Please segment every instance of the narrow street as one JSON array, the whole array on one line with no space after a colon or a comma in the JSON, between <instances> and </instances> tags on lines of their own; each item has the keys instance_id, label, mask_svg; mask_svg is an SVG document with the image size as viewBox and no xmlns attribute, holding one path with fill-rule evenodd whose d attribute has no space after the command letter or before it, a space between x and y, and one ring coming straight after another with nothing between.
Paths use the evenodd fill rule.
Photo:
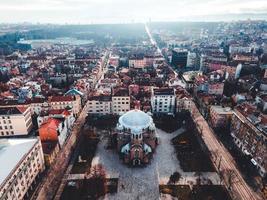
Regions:
<instances>
[{"instance_id":1,"label":"narrow street","mask_svg":"<svg viewBox=\"0 0 267 200\"><path fill-rule=\"evenodd\" d=\"M88 110L88 106L86 105L83 109L75 123L70 136L60 151L57 157L57 158L48 171L46 176L42 181L40 189L37 194L36 199L43 200L52 200L64 175L66 169L69 163L70 158L78 140L87 115Z\"/></svg>"}]
</instances>

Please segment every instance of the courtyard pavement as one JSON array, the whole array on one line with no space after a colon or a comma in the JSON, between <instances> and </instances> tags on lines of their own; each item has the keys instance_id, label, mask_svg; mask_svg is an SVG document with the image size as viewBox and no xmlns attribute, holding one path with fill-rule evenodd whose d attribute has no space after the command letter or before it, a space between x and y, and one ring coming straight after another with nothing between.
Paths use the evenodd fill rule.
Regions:
<instances>
[{"instance_id":1,"label":"courtyard pavement","mask_svg":"<svg viewBox=\"0 0 267 200\"><path fill-rule=\"evenodd\" d=\"M108 194L101 199L108 200L147 200L170 199L165 195L160 196L159 191L159 184L167 184L169 177L175 172L177 171L183 176L177 184L185 184L191 186L196 183L197 177L194 172L183 172L177 159L173 145L171 143L171 139L184 132L184 129L179 129L172 133L167 133L157 128L156 132L159 139L159 144L152 160L150 164L144 167L136 168L131 168L123 164L116 151L106 149L107 140L105 137L98 145L95 157L93 158L92 165L98 164L102 164L106 170L107 174L112 177L119 177L118 188L118 192L115 194ZM210 179L213 184L220 184L220 179L216 172L206 172L201 175L203 179ZM205 184L205 180L201 183Z\"/></svg>"}]
</instances>

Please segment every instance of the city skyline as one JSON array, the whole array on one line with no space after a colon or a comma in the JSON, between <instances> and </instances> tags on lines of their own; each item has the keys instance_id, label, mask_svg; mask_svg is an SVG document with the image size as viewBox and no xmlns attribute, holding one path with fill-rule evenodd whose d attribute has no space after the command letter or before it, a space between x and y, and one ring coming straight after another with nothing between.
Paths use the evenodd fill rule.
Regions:
<instances>
[{"instance_id":1,"label":"city skyline","mask_svg":"<svg viewBox=\"0 0 267 200\"><path fill-rule=\"evenodd\" d=\"M127 1L119 0L112 1L104 0L89 0L91 1L82 0L26 0L22 2L18 0L12 0L8 1L0 1L0 23L22 23L24 22L37 23L74 24L121 23L155 21L224 21L246 19L267 19L267 2L264 0L248 1L250 0L204 0L200 1L194 0L171 0L167 2L160 0L155 1L149 0L140 1L128 0Z\"/></svg>"}]
</instances>

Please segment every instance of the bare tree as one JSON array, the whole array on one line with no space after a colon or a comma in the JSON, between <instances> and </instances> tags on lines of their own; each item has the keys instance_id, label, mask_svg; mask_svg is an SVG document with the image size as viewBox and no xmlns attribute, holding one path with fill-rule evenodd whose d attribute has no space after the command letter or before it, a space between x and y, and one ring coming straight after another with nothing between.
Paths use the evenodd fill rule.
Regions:
<instances>
[{"instance_id":1,"label":"bare tree","mask_svg":"<svg viewBox=\"0 0 267 200\"><path fill-rule=\"evenodd\" d=\"M85 195L93 198L97 198L101 196L106 194L107 190L107 183L106 172L104 168L101 164L99 164L91 167L91 169L86 173L85 178Z\"/></svg>"}]
</instances>

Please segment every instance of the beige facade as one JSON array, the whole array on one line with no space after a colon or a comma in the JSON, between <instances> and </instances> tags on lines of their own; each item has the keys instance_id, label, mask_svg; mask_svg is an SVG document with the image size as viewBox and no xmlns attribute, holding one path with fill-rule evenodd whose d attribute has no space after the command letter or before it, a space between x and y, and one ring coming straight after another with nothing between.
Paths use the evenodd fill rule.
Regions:
<instances>
[{"instance_id":1,"label":"beige facade","mask_svg":"<svg viewBox=\"0 0 267 200\"><path fill-rule=\"evenodd\" d=\"M81 101L81 97L78 95L74 95L76 96L66 96L52 97L50 101L50 105L52 109L66 109L64 108L68 107L72 108L72 111L75 116L77 116L80 112L82 108Z\"/></svg>"},{"instance_id":2,"label":"beige facade","mask_svg":"<svg viewBox=\"0 0 267 200\"><path fill-rule=\"evenodd\" d=\"M146 66L146 62L143 58L141 59L129 59L129 67L140 68L142 68Z\"/></svg>"},{"instance_id":3,"label":"beige facade","mask_svg":"<svg viewBox=\"0 0 267 200\"><path fill-rule=\"evenodd\" d=\"M226 127L229 123L232 116L233 112L230 107L215 106L211 106L210 109L210 117L212 126L217 128L218 127Z\"/></svg>"},{"instance_id":4,"label":"beige facade","mask_svg":"<svg viewBox=\"0 0 267 200\"><path fill-rule=\"evenodd\" d=\"M190 111L192 107L192 103L193 103L191 98L184 97L182 98L177 98L176 101L176 112L181 112L183 110L188 110Z\"/></svg>"},{"instance_id":5,"label":"beige facade","mask_svg":"<svg viewBox=\"0 0 267 200\"><path fill-rule=\"evenodd\" d=\"M19 200L24 199L27 193L31 188L39 174L44 171L45 167L44 163L44 159L40 140L37 138L32 139L9 139L4 142L0 143L3 152L1 154L1 147L0 150L0 159L1 166L7 165L4 170L0 174L0 199L7 200ZM7 159L8 157L13 159ZM7 160L1 160L5 158Z\"/></svg>"},{"instance_id":6,"label":"beige facade","mask_svg":"<svg viewBox=\"0 0 267 200\"><path fill-rule=\"evenodd\" d=\"M109 98L96 98L88 100L89 111L87 112L90 114L110 114L111 112L111 99Z\"/></svg>"},{"instance_id":7,"label":"beige facade","mask_svg":"<svg viewBox=\"0 0 267 200\"><path fill-rule=\"evenodd\" d=\"M118 114L128 112L130 109L130 97L128 96L113 96L112 99L112 113L114 114Z\"/></svg>"},{"instance_id":8,"label":"beige facade","mask_svg":"<svg viewBox=\"0 0 267 200\"><path fill-rule=\"evenodd\" d=\"M29 107L3 107L5 108L0 108L0 137L3 136L10 136L27 135L31 131L33 124L32 125L31 112L31 108Z\"/></svg>"}]
</instances>

